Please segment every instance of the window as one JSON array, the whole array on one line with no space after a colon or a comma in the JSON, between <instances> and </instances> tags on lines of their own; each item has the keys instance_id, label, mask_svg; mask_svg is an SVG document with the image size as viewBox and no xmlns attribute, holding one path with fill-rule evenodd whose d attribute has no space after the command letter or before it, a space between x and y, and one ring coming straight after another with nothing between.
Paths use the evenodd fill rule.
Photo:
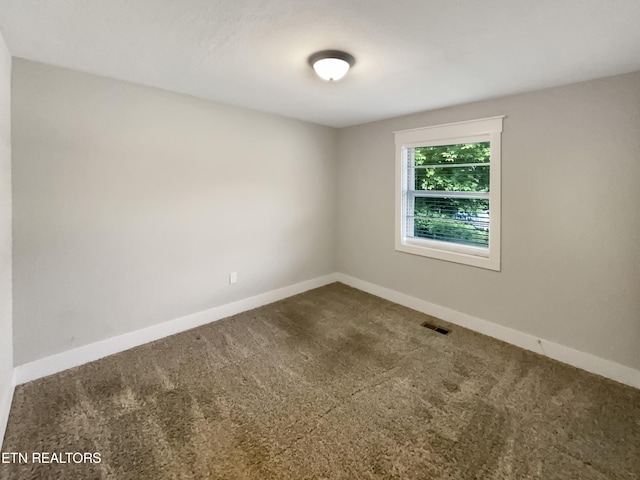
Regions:
<instances>
[{"instance_id":1,"label":"window","mask_svg":"<svg viewBox=\"0 0 640 480\"><path fill-rule=\"evenodd\" d=\"M500 145L503 116L395 132L396 152L396 250L403 252L500 271Z\"/></svg>"}]
</instances>

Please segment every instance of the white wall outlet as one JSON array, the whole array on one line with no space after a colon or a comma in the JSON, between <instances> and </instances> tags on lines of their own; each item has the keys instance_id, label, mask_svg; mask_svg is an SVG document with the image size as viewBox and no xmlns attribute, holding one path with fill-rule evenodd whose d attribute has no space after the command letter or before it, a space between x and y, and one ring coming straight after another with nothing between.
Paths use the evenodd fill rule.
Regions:
<instances>
[{"instance_id":1,"label":"white wall outlet","mask_svg":"<svg viewBox=\"0 0 640 480\"><path fill-rule=\"evenodd\" d=\"M233 284L237 283L237 272L233 272L229 273L229 284Z\"/></svg>"}]
</instances>

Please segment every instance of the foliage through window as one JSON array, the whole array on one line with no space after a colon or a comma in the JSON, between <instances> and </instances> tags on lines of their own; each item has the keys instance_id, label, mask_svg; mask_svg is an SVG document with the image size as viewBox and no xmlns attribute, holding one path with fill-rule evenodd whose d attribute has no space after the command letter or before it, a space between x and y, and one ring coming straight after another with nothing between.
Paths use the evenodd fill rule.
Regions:
<instances>
[{"instance_id":1,"label":"foliage through window","mask_svg":"<svg viewBox=\"0 0 640 480\"><path fill-rule=\"evenodd\" d=\"M502 117L490 119L413 130L395 133L398 150L400 199L397 250L499 270L499 193L500 133L502 129ZM498 222L493 221L497 215Z\"/></svg>"},{"instance_id":2,"label":"foliage through window","mask_svg":"<svg viewBox=\"0 0 640 480\"><path fill-rule=\"evenodd\" d=\"M411 221L407 223L407 236L487 247L489 242L489 221L490 215L488 194L490 186L490 142L476 143L411 148L407 153L411 160L408 173L413 179L413 189L407 197L409 202L408 211Z\"/></svg>"}]
</instances>

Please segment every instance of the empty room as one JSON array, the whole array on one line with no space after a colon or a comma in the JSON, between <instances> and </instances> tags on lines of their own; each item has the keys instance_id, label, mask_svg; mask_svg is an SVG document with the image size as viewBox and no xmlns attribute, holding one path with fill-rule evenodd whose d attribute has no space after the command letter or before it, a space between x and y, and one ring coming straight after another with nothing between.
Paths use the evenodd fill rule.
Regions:
<instances>
[{"instance_id":1,"label":"empty room","mask_svg":"<svg viewBox=\"0 0 640 480\"><path fill-rule=\"evenodd\" d=\"M640 5L637 0L455 0L275 0L0 0L0 479L260 479L637 480L640 476Z\"/></svg>"}]
</instances>

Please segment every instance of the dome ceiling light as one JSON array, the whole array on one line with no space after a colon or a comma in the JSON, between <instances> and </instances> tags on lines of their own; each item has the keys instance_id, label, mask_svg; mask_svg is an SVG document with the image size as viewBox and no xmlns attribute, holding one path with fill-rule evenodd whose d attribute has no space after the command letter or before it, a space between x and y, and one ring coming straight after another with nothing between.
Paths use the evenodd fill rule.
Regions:
<instances>
[{"instance_id":1,"label":"dome ceiling light","mask_svg":"<svg viewBox=\"0 0 640 480\"><path fill-rule=\"evenodd\" d=\"M334 81L339 80L345 76L349 70L355 63L355 58L351 55L345 52L336 50L325 50L313 54L309 57L308 61L318 76L327 81Z\"/></svg>"}]
</instances>

